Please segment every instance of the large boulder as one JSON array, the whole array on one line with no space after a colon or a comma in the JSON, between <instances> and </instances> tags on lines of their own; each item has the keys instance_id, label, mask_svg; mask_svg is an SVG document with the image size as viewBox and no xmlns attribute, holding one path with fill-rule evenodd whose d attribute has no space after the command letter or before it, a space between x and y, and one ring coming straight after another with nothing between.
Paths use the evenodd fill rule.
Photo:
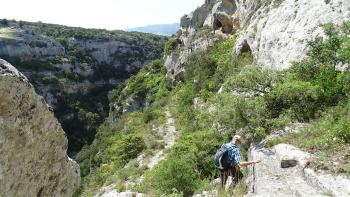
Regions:
<instances>
[{"instance_id":1,"label":"large boulder","mask_svg":"<svg viewBox=\"0 0 350 197\"><path fill-rule=\"evenodd\" d=\"M67 149L67 140L65 134L60 125L48 107L43 98L37 95L33 87L23 75L7 62L0 59L0 153L1 157L0 164L0 196L63 196L71 197L80 182L80 174L78 164L69 158L66 153Z\"/></svg>"},{"instance_id":2,"label":"large boulder","mask_svg":"<svg viewBox=\"0 0 350 197\"><path fill-rule=\"evenodd\" d=\"M262 65L266 68L277 69L285 69L291 67L291 62L305 59L308 48L308 42L318 36L324 36L322 25L328 23L340 24L349 17L350 0L332 0L326 1L322 0L293 0L273 1L269 4L265 3L263 4L258 1L253 0L241 1L236 0L238 9L238 14L240 17L241 26L244 27L242 33L237 40L237 44L235 48L237 54L245 52L249 49L252 53L254 58L257 63Z\"/></svg>"}]
</instances>

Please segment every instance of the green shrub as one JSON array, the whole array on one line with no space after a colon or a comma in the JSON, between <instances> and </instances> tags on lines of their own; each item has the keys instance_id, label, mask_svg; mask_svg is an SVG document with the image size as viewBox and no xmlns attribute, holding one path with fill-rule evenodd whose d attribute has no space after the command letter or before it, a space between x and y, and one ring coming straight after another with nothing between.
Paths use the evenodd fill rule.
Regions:
<instances>
[{"instance_id":1,"label":"green shrub","mask_svg":"<svg viewBox=\"0 0 350 197\"><path fill-rule=\"evenodd\" d=\"M154 175L148 181L153 183L153 188L159 190L164 193L170 194L173 192L173 188L175 188L179 191L183 191L185 195L189 195L193 193L194 189L198 183L199 174L196 171L196 162L192 159L195 155L188 153L183 155L179 158L173 159L169 158L157 166L154 171Z\"/></svg>"},{"instance_id":2,"label":"green shrub","mask_svg":"<svg viewBox=\"0 0 350 197\"><path fill-rule=\"evenodd\" d=\"M170 55L173 50L175 50L178 45L181 44L180 40L177 38L170 38L165 44L164 48L164 52L166 55Z\"/></svg>"},{"instance_id":3,"label":"green shrub","mask_svg":"<svg viewBox=\"0 0 350 197\"><path fill-rule=\"evenodd\" d=\"M9 25L9 23L7 19L2 19L0 22L2 25L7 26Z\"/></svg>"},{"instance_id":4,"label":"green shrub","mask_svg":"<svg viewBox=\"0 0 350 197\"><path fill-rule=\"evenodd\" d=\"M287 82L278 85L268 94L266 98L267 100L268 106L272 113L272 117L278 117L282 113L287 111L285 110L290 110L292 116L298 120L302 121L307 120L314 117L314 113L318 110L321 92L319 87L313 85L309 82L295 81Z\"/></svg>"},{"instance_id":5,"label":"green shrub","mask_svg":"<svg viewBox=\"0 0 350 197\"><path fill-rule=\"evenodd\" d=\"M289 72L295 74L295 77L300 80L307 81L312 81L316 79L319 73L319 67L315 62L311 61L301 61L299 62L294 62L292 66L289 70Z\"/></svg>"},{"instance_id":6,"label":"green shrub","mask_svg":"<svg viewBox=\"0 0 350 197\"><path fill-rule=\"evenodd\" d=\"M244 68L236 75L234 75L230 77L226 80L225 86L224 86L226 91L237 90L241 92L254 92L257 94L261 94L263 95L267 93L272 87L273 83L275 83L276 79L274 78L276 78L275 74L271 71L267 70L263 70L261 67L257 66L249 66Z\"/></svg>"},{"instance_id":7,"label":"green shrub","mask_svg":"<svg viewBox=\"0 0 350 197\"><path fill-rule=\"evenodd\" d=\"M171 149L166 160L161 162L155 169L147 173L145 177L145 180L140 187L140 191L149 192L156 190L160 193L172 194L174 189L179 192L183 192L185 196L191 195L197 189L202 186L203 180L207 178L212 179L214 178L216 171L213 159L213 155L222 143L223 141L223 137L214 131L202 131L186 135L177 142Z\"/></svg>"},{"instance_id":8,"label":"green shrub","mask_svg":"<svg viewBox=\"0 0 350 197\"><path fill-rule=\"evenodd\" d=\"M189 59L184 66L186 71L185 76L185 80L198 80L200 84L207 80L214 75L215 72L217 67L217 63L215 59L212 58L207 56L204 51L200 51L193 54L191 55Z\"/></svg>"},{"instance_id":9,"label":"green shrub","mask_svg":"<svg viewBox=\"0 0 350 197\"><path fill-rule=\"evenodd\" d=\"M43 83L46 84L57 85L59 82L58 78L54 76L50 75L51 76L46 76L42 78Z\"/></svg>"}]
</instances>

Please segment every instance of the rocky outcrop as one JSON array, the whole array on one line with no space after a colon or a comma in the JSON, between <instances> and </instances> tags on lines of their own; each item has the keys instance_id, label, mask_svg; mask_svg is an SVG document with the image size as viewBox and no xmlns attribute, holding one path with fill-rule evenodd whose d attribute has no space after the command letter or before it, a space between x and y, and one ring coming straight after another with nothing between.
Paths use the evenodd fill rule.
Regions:
<instances>
[{"instance_id":1,"label":"rocky outcrop","mask_svg":"<svg viewBox=\"0 0 350 197\"><path fill-rule=\"evenodd\" d=\"M275 69L279 70L289 68L292 62L301 60L307 58L308 42L318 36L323 36L323 25L329 23L340 24L349 17L350 1L342 0L331 0L327 1L313 0L274 0L270 1L264 0L213 0L207 2L190 14L181 18L181 29L179 30L178 37L183 43L179 48L186 49L179 52L172 53L166 57L166 66L168 70L168 77L175 79L181 79L181 75L185 72L182 65L187 61L187 57L196 50L186 50L197 41L197 43L205 43L208 39L210 44L208 46L204 45L196 49L206 50L215 42L220 39L215 40L217 33L209 37L210 33L202 35L201 30L205 27L210 28L214 31L219 31L224 34L235 34L239 33L235 47L235 55L240 55L241 53L250 52L253 56L256 63L266 68Z\"/></svg>"},{"instance_id":2,"label":"rocky outcrop","mask_svg":"<svg viewBox=\"0 0 350 197\"><path fill-rule=\"evenodd\" d=\"M235 15L237 8L235 2L232 0L207 0L204 4L191 13L182 17L180 21L180 29L177 35L177 38L180 42L173 51L173 52L165 56L165 66L167 69L167 77L177 81L182 81L185 71L183 65L187 62L190 55L195 52L200 51L206 51L211 49L218 41L227 39L229 36L239 32L239 19L237 15Z\"/></svg>"},{"instance_id":3,"label":"rocky outcrop","mask_svg":"<svg viewBox=\"0 0 350 197\"><path fill-rule=\"evenodd\" d=\"M34 33L33 29L30 26L26 29L21 29L12 27L0 28L9 32L10 32L15 39L3 39L0 37L0 56L17 57L23 61L27 61L38 58L52 58L56 56L61 56L66 52L65 48L58 42L52 38Z\"/></svg>"},{"instance_id":4,"label":"rocky outcrop","mask_svg":"<svg viewBox=\"0 0 350 197\"><path fill-rule=\"evenodd\" d=\"M263 141L249 150L248 155L248 160L260 160L263 162L249 167L247 180L248 188L248 193L246 196L266 197L278 194L278 196L298 196L302 197L317 196L332 196L341 197L350 195L350 180L342 176L333 175L322 171L315 172L313 169L309 168L310 163L315 160L315 156L309 153L303 151L291 145L285 144L279 144L272 147L266 147L267 141L278 138L290 133L300 132L298 131L306 125L303 124L294 124L290 126L272 133Z\"/></svg>"},{"instance_id":5,"label":"rocky outcrop","mask_svg":"<svg viewBox=\"0 0 350 197\"><path fill-rule=\"evenodd\" d=\"M304 59L308 56L306 54L308 47L308 42L317 36L323 36L323 30L322 25L328 23L340 24L349 17L350 0L331 0L327 1L313 0L302 0L262 1L250 0L242 1L236 0L238 9L237 12L240 18L241 26L244 30L239 37L235 49L237 54L245 52L249 49L253 55L256 62L266 68L277 69L285 69L291 66L292 62Z\"/></svg>"},{"instance_id":6,"label":"rocky outcrop","mask_svg":"<svg viewBox=\"0 0 350 197\"><path fill-rule=\"evenodd\" d=\"M300 196L304 197L315 196L337 196L341 197L350 195L350 181L344 177L340 176L336 176L328 174L318 173L307 167L311 158L314 156L290 145L284 144L280 144L270 148L265 148L251 149L250 154L250 159L259 159L263 161L261 163L251 167L249 179L250 185L248 196L253 196L266 197L278 194L278 196ZM291 165L284 165L287 163Z\"/></svg>"},{"instance_id":7,"label":"rocky outcrop","mask_svg":"<svg viewBox=\"0 0 350 197\"><path fill-rule=\"evenodd\" d=\"M207 17L204 23L204 25L210 26L214 28L214 30L216 30L222 27L222 32L231 34L233 29L239 27L239 23L234 24L234 20L232 16L236 12L237 8L235 2L231 0L223 0L221 1L216 1L214 5L212 7L211 11ZM238 26L234 27L234 25L238 25Z\"/></svg>"},{"instance_id":8,"label":"rocky outcrop","mask_svg":"<svg viewBox=\"0 0 350 197\"><path fill-rule=\"evenodd\" d=\"M0 164L0 196L35 196L39 197L48 196L63 196L70 197L79 184L80 180L80 174L78 164L69 158L66 153L67 149L67 139L60 125L48 107L43 98L37 95L33 87L24 76L8 63L0 59L0 153L1 157Z\"/></svg>"}]
</instances>

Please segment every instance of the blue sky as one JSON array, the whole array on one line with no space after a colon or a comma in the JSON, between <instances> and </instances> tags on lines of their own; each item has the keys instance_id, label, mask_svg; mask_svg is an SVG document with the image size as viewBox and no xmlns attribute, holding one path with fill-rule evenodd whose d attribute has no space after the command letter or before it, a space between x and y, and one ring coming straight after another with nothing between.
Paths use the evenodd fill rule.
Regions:
<instances>
[{"instance_id":1,"label":"blue sky","mask_svg":"<svg viewBox=\"0 0 350 197\"><path fill-rule=\"evenodd\" d=\"M0 18L3 18L35 22L40 21L47 23L61 24L71 26L75 26L91 28L120 29L124 29L133 27L144 26L151 24L166 24L179 22L181 16L192 11L197 7L204 3L204 0L0 0L1 7Z\"/></svg>"}]
</instances>

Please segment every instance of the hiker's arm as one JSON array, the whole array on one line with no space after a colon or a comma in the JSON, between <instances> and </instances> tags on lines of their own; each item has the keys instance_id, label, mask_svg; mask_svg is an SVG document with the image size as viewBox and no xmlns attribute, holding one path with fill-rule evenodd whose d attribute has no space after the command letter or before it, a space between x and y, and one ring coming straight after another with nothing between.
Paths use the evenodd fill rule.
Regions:
<instances>
[{"instance_id":1,"label":"hiker's arm","mask_svg":"<svg viewBox=\"0 0 350 197\"><path fill-rule=\"evenodd\" d=\"M253 160L255 161L249 161L243 162L243 161L238 164L242 167L245 167L252 164L260 163L262 161L258 160Z\"/></svg>"}]
</instances>

